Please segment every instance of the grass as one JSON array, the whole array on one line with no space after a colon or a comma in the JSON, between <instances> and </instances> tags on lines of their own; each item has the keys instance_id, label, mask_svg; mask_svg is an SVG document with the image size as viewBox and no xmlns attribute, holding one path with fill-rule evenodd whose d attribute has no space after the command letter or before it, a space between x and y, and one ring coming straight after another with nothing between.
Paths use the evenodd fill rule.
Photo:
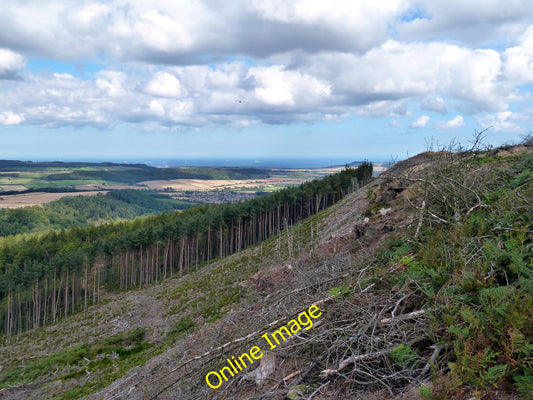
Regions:
<instances>
[{"instance_id":1,"label":"grass","mask_svg":"<svg viewBox=\"0 0 533 400\"><path fill-rule=\"evenodd\" d=\"M41 360L29 363L25 366L13 369L1 375L0 389L14 385L33 382L45 381L49 378L76 385L76 388L68 391L59 398L68 398L75 399L101 388L121 376L132 367L143 364L149 358L154 356L153 345L145 340L146 329L140 328L117 334L105 339L92 343L82 343L49 356ZM82 379L86 382L80 385L80 379L91 375L98 376L98 379Z\"/></svg>"},{"instance_id":2,"label":"grass","mask_svg":"<svg viewBox=\"0 0 533 400\"><path fill-rule=\"evenodd\" d=\"M28 188L32 188L36 185L42 185L51 186L49 182L45 180L36 178L24 177L16 177L11 178L7 177L3 177L2 178L0 174L0 185L23 185Z\"/></svg>"},{"instance_id":3,"label":"grass","mask_svg":"<svg viewBox=\"0 0 533 400\"><path fill-rule=\"evenodd\" d=\"M52 185L51 186L67 186L90 185L104 185L102 186L109 185L121 185L121 183L112 181L102 180L86 179L72 180L67 179L63 180L55 180L51 181Z\"/></svg>"}]
</instances>

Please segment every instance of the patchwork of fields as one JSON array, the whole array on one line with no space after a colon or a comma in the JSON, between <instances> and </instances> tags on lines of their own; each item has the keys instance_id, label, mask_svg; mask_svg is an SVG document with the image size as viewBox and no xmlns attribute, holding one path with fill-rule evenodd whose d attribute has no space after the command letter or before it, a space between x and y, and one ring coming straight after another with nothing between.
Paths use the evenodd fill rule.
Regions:
<instances>
[{"instance_id":1,"label":"patchwork of fields","mask_svg":"<svg viewBox=\"0 0 533 400\"><path fill-rule=\"evenodd\" d=\"M342 167L311 169L290 169L270 168L266 169L246 168L204 168L200 167L156 168L141 164L85 163L63 163L59 162L39 163L12 161L0 161L0 208L16 208L46 204L64 197L77 196L93 196L99 193L105 194L111 191L131 189L144 190L167 195L171 198L176 198L198 202L212 202L227 201L227 193L232 192L236 201L247 197L238 194L248 195L275 191L289 186L293 186L340 171ZM379 163L373 168L379 172L385 170L384 163ZM210 191L210 196L198 195ZM216 198L220 192L220 199Z\"/></svg>"}]
</instances>

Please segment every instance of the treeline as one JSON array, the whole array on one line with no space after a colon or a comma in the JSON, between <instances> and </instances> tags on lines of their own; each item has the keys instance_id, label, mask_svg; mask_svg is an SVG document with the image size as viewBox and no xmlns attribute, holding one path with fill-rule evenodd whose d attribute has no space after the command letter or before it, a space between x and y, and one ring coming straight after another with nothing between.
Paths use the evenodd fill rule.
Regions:
<instances>
[{"instance_id":1,"label":"treeline","mask_svg":"<svg viewBox=\"0 0 533 400\"><path fill-rule=\"evenodd\" d=\"M29 233L41 232L53 229L79 227L110 220L123 219L133 219L137 217L193 207L197 204L184 200L175 200L166 195L144 191L127 189L108 192L106 195L100 194L93 196L79 196L67 197L39 206L35 206L12 209L0 209L0 236L5 236Z\"/></svg>"},{"instance_id":2,"label":"treeline","mask_svg":"<svg viewBox=\"0 0 533 400\"><path fill-rule=\"evenodd\" d=\"M21 161L15 160L0 160L0 171L28 171L38 169L38 170L55 169L67 169L78 168L97 167L110 168L114 167L127 168L133 168L148 169L155 168L144 164L121 164L109 162L98 163L84 162L59 162L61 161L43 162Z\"/></svg>"},{"instance_id":3,"label":"treeline","mask_svg":"<svg viewBox=\"0 0 533 400\"><path fill-rule=\"evenodd\" d=\"M50 193L65 193L75 192L79 191L72 187L56 187L53 186L49 187L30 188L21 191L15 190L0 191L0 196L15 195L19 195L24 194L41 192ZM4 177L12 174L3 174Z\"/></svg>"},{"instance_id":4,"label":"treeline","mask_svg":"<svg viewBox=\"0 0 533 400\"><path fill-rule=\"evenodd\" d=\"M219 168L197 167L161 168L155 168L132 168L126 169L122 168L118 168L91 170L76 170L71 172L50 174L46 179L50 181L95 180L100 180L128 184L134 184L145 181L154 180L189 179L200 179L204 180L217 179L264 179L270 176L267 170L251 168Z\"/></svg>"},{"instance_id":5,"label":"treeline","mask_svg":"<svg viewBox=\"0 0 533 400\"><path fill-rule=\"evenodd\" d=\"M273 236L294 223L306 218L335 203L372 177L372 165L366 162L357 168L347 168L334 175L243 202L200 206L177 213L162 214L132 221L50 232L27 238L5 238L0 241L0 330L8 336L30 329L53 323L100 300L100 289L105 286L111 289L141 288L148 283L176 274L183 274L205 262L226 256Z\"/></svg>"}]
</instances>

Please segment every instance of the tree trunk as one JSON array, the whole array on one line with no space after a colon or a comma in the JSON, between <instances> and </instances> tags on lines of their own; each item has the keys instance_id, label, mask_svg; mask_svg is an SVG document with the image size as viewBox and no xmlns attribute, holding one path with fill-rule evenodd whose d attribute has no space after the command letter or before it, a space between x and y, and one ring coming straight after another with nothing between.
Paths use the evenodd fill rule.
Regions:
<instances>
[{"instance_id":1,"label":"tree trunk","mask_svg":"<svg viewBox=\"0 0 533 400\"><path fill-rule=\"evenodd\" d=\"M68 270L67 268L65 283L65 299L64 303L65 307L64 313L66 319L68 315Z\"/></svg>"},{"instance_id":2,"label":"tree trunk","mask_svg":"<svg viewBox=\"0 0 533 400\"><path fill-rule=\"evenodd\" d=\"M86 264L85 271L84 290L84 309L87 309L88 305L88 267Z\"/></svg>"},{"instance_id":3,"label":"tree trunk","mask_svg":"<svg viewBox=\"0 0 533 400\"><path fill-rule=\"evenodd\" d=\"M184 249L185 245L185 238L182 238L181 241L180 251L179 260L179 273L181 277L183 274Z\"/></svg>"}]
</instances>

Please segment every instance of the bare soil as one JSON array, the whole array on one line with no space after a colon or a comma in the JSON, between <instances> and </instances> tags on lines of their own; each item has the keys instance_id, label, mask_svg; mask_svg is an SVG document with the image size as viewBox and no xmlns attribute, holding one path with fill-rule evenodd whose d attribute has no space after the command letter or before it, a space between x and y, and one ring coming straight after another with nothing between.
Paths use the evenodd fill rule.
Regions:
<instances>
[{"instance_id":1,"label":"bare soil","mask_svg":"<svg viewBox=\"0 0 533 400\"><path fill-rule=\"evenodd\" d=\"M0 190L5 191L24 191L28 189L23 185L15 184L11 185L2 185L0 186Z\"/></svg>"}]
</instances>

